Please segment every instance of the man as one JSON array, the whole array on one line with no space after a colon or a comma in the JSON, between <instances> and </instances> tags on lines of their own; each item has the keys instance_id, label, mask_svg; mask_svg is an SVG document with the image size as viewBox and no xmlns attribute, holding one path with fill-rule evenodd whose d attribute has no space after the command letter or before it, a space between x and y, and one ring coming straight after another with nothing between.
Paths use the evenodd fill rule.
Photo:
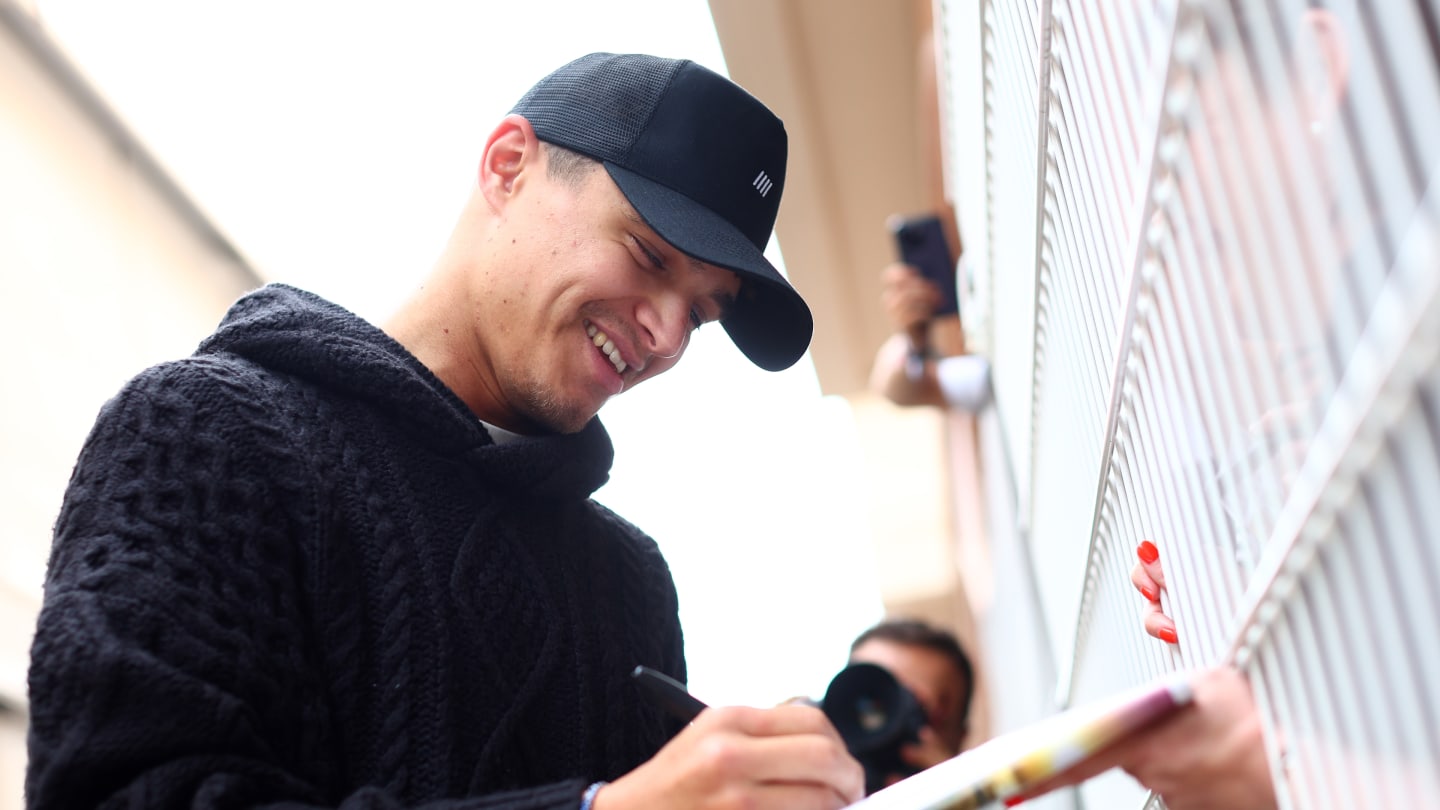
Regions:
<instances>
[{"instance_id":1,"label":"man","mask_svg":"<svg viewBox=\"0 0 1440 810\"><path fill-rule=\"evenodd\" d=\"M806 707L708 709L685 729L643 698L628 676L637 664L686 677L674 584L653 540L588 497L607 479L613 447L595 415L606 399L675 365L695 327L717 320L758 366L780 370L799 359L811 336L810 310L763 256L784 184L786 140L782 122L737 86L696 64L645 56L593 54L564 66L535 86L486 139L473 192L432 275L382 331L314 295L275 284L241 299L193 357L144 371L104 407L78 461L59 518L32 660L29 808L168 807L685 808L723 800L758 807L836 808L860 798L862 774L820 712Z\"/></svg>"},{"instance_id":2,"label":"man","mask_svg":"<svg viewBox=\"0 0 1440 810\"><path fill-rule=\"evenodd\" d=\"M917 620L893 619L879 623L860 634L852 644L849 663L873 663L888 670L900 684L913 694L925 711L927 722L918 735L918 742L902 747L900 754L903 760L917 769L923 770L960 754L966 733L974 689L974 673L971 661L953 634Z\"/></svg>"}]
</instances>

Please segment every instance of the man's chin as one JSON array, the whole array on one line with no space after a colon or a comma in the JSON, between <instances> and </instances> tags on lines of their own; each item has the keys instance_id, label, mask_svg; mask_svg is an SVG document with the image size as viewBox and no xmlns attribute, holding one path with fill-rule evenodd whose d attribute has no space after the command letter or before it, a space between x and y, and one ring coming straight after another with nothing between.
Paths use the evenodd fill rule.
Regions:
<instances>
[{"instance_id":1,"label":"man's chin","mask_svg":"<svg viewBox=\"0 0 1440 810\"><path fill-rule=\"evenodd\" d=\"M582 432L598 412L598 408L579 407L571 408L550 407L531 414L531 419L542 433L559 434L573 434Z\"/></svg>"}]
</instances>

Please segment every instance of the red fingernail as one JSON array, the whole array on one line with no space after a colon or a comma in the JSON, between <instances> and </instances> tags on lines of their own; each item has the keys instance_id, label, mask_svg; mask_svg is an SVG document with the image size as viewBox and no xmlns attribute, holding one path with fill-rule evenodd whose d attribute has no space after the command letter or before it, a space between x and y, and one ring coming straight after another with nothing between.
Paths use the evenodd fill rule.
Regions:
<instances>
[{"instance_id":1,"label":"red fingernail","mask_svg":"<svg viewBox=\"0 0 1440 810\"><path fill-rule=\"evenodd\" d=\"M1004 800L1005 807L1013 807L1017 806L1025 801L1024 797L1016 795L1018 796L1013 796Z\"/></svg>"},{"instance_id":2,"label":"red fingernail","mask_svg":"<svg viewBox=\"0 0 1440 810\"><path fill-rule=\"evenodd\" d=\"M1140 543L1137 549L1137 553L1140 559L1147 564L1155 562L1158 558L1158 549L1153 543L1147 540Z\"/></svg>"},{"instance_id":3,"label":"red fingernail","mask_svg":"<svg viewBox=\"0 0 1440 810\"><path fill-rule=\"evenodd\" d=\"M1158 630L1157 634L1160 639L1171 644L1178 644L1178 638L1175 630L1167 627Z\"/></svg>"},{"instance_id":4,"label":"red fingernail","mask_svg":"<svg viewBox=\"0 0 1440 810\"><path fill-rule=\"evenodd\" d=\"M1146 586L1141 586L1140 590L1147 600L1153 602L1158 601L1158 593L1153 589Z\"/></svg>"}]
</instances>

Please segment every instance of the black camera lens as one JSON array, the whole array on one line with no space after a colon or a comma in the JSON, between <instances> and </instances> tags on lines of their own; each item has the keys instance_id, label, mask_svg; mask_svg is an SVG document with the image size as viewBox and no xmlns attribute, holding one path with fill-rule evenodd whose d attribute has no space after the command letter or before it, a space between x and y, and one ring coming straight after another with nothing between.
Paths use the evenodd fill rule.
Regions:
<instances>
[{"instance_id":1,"label":"black camera lens","mask_svg":"<svg viewBox=\"0 0 1440 810\"><path fill-rule=\"evenodd\" d=\"M833 678L821 703L821 708L839 733L849 751L865 768L867 794L880 789L889 775L907 776L917 772L916 768L901 760L900 749L904 744L918 741L918 732L926 723L925 713L917 698L886 669L871 663L856 663L848 666Z\"/></svg>"}]
</instances>

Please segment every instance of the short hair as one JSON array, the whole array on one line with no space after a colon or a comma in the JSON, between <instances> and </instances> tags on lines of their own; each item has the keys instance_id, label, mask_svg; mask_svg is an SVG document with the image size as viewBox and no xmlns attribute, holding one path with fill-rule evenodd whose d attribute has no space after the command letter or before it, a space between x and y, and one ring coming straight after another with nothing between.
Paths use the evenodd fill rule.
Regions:
<instances>
[{"instance_id":1,"label":"short hair","mask_svg":"<svg viewBox=\"0 0 1440 810\"><path fill-rule=\"evenodd\" d=\"M542 141L543 147L547 157L547 176L572 188L578 188L581 182L590 172L600 165L600 161L592 157L565 147L548 142Z\"/></svg>"},{"instance_id":2,"label":"short hair","mask_svg":"<svg viewBox=\"0 0 1440 810\"><path fill-rule=\"evenodd\" d=\"M852 643L850 648L851 654L863 644L872 640L881 640L934 650L948 658L962 675L964 686L959 715L962 727L968 726L968 718L975 688L974 669L970 659L954 634L916 619L887 619L862 632Z\"/></svg>"}]
</instances>

